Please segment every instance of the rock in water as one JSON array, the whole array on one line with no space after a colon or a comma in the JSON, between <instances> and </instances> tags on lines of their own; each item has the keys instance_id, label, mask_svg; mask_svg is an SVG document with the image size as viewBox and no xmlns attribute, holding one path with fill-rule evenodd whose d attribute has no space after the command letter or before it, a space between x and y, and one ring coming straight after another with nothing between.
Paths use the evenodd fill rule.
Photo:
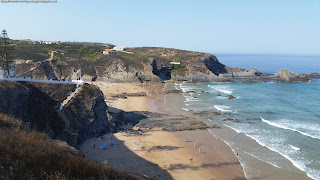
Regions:
<instances>
[{"instance_id":1,"label":"rock in water","mask_svg":"<svg viewBox=\"0 0 320 180\"><path fill-rule=\"evenodd\" d=\"M293 72L283 69L281 69L279 73L276 76L280 78L281 80L288 81L308 81L309 79L304 76L300 76L300 74Z\"/></svg>"},{"instance_id":2,"label":"rock in water","mask_svg":"<svg viewBox=\"0 0 320 180\"><path fill-rule=\"evenodd\" d=\"M223 119L223 121L227 121L240 122L240 120L238 119L226 118L227 119Z\"/></svg>"},{"instance_id":3,"label":"rock in water","mask_svg":"<svg viewBox=\"0 0 320 180\"><path fill-rule=\"evenodd\" d=\"M231 95L227 95L229 96L225 96L229 99L232 99L237 98Z\"/></svg>"}]
</instances>

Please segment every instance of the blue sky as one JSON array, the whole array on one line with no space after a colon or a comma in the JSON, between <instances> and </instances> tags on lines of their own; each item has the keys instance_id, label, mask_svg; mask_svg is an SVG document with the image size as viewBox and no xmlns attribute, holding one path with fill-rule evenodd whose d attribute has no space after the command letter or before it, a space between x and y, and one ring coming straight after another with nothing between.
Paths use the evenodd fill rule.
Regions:
<instances>
[{"instance_id":1,"label":"blue sky","mask_svg":"<svg viewBox=\"0 0 320 180\"><path fill-rule=\"evenodd\" d=\"M0 29L7 29L10 38L16 39L76 41L104 42L119 45L124 44L131 47L138 46L152 46L167 47L213 53L243 53L266 54L289 54L320 55L320 0L199 0L195 1L185 0L69 0L58 0L57 4L14 4L0 3Z\"/></svg>"}]
</instances>

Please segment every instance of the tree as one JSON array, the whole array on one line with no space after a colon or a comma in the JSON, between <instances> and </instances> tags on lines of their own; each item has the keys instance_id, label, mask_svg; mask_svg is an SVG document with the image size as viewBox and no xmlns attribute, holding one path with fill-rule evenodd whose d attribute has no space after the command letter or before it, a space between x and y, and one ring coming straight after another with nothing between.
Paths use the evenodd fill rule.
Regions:
<instances>
[{"instance_id":1,"label":"tree","mask_svg":"<svg viewBox=\"0 0 320 180\"><path fill-rule=\"evenodd\" d=\"M5 72L5 76L6 78L10 78L11 77L10 75L10 71L12 64L13 61L10 61L8 55L8 42L9 44L8 39L10 38L8 38L6 30L4 29L2 32L2 50L0 56L0 61L2 56L2 63L1 61L0 65L4 71Z\"/></svg>"}]
</instances>

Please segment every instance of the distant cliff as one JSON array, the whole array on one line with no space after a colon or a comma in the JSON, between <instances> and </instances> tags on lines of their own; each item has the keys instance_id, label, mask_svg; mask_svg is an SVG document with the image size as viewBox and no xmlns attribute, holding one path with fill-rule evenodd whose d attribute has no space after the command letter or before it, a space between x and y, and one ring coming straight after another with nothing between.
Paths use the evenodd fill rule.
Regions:
<instances>
[{"instance_id":1,"label":"distant cliff","mask_svg":"<svg viewBox=\"0 0 320 180\"><path fill-rule=\"evenodd\" d=\"M76 79L76 72L80 67L82 71L82 79L86 81L135 82L144 82L170 80L213 81L226 78L249 77L256 76L260 74L257 70L249 70L237 68L231 68L219 62L215 55L211 54L166 48L150 47L129 48L125 51L117 51L116 54L105 55L101 53L105 47L101 45L63 44L58 44L46 45L40 44L16 45L12 53L12 57L15 61L19 76L23 76L32 77L38 79ZM181 64L172 65L170 62L177 62Z\"/></svg>"}]
</instances>

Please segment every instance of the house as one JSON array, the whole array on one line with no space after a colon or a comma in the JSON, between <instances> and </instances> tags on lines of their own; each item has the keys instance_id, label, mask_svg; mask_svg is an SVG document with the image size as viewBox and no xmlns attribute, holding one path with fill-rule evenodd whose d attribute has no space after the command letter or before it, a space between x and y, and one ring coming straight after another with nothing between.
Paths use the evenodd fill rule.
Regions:
<instances>
[{"instance_id":1,"label":"house","mask_svg":"<svg viewBox=\"0 0 320 180\"><path fill-rule=\"evenodd\" d=\"M116 54L116 52L110 49L105 49L103 52L103 54L107 55Z\"/></svg>"},{"instance_id":2,"label":"house","mask_svg":"<svg viewBox=\"0 0 320 180\"><path fill-rule=\"evenodd\" d=\"M121 46L117 46L113 48L113 50L118 51L123 51L127 49L127 47L123 45Z\"/></svg>"}]
</instances>

